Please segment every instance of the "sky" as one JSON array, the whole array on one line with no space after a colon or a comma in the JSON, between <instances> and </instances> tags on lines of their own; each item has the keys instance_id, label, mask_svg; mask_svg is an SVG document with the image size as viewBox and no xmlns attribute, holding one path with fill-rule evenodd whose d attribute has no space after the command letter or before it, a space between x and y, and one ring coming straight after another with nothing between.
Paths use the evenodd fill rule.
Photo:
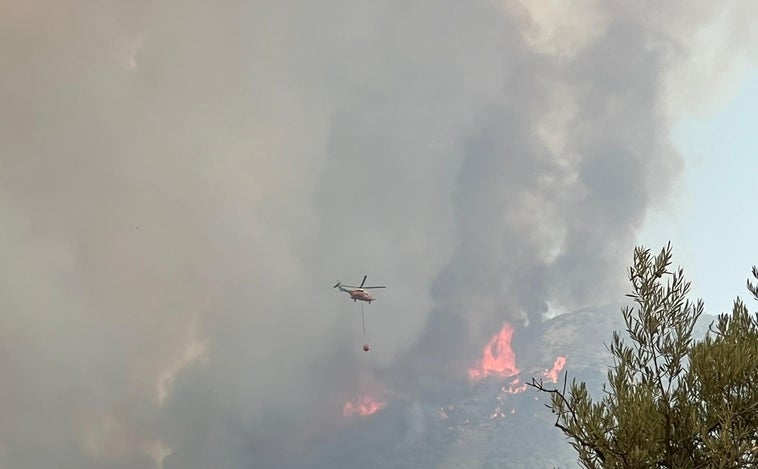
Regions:
<instances>
[{"instance_id":1,"label":"sky","mask_svg":"<svg viewBox=\"0 0 758 469\"><path fill-rule=\"evenodd\" d=\"M621 300L627 290L625 268L639 239L668 239L682 244L681 265L692 264L694 286L710 301L740 292L752 263L746 225L737 237L717 243L724 227L746 221L736 198L749 181L750 112L754 117L755 7L752 1L580 2L493 0L424 2L356 0L296 1L39 2L0 1L0 377L0 461L12 468L220 468L285 467L303 461L303 443L351 424L341 415L345 402L368 392L419 406L436 385L458 381L505 321L523 337L535 333L548 316ZM331 286L338 281L355 284L367 273L369 282L388 286L367 309L367 337L362 336L359 308Z\"/></svg>"},{"instance_id":2,"label":"sky","mask_svg":"<svg viewBox=\"0 0 758 469\"><path fill-rule=\"evenodd\" d=\"M744 300L750 297L744 286L753 265L758 265L758 246L751 235L758 230L758 220L750 214L754 211L755 177L758 172L758 155L754 152L758 145L754 122L758 113L758 70L749 68L727 98L714 108L704 113L684 116L672 128L671 137L683 156L685 168L678 184L677 193L659 208L651 211L639 237L641 244L659 250L667 241L671 241L675 251L676 262L682 266L691 282L693 296L703 299L708 313L715 314L731 311L733 301L738 296Z\"/></svg>"}]
</instances>

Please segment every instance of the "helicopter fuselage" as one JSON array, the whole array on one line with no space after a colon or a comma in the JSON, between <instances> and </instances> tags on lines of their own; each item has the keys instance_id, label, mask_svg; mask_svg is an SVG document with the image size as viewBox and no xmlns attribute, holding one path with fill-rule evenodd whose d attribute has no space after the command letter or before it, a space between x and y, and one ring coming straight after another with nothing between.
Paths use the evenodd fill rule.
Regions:
<instances>
[{"instance_id":1,"label":"helicopter fuselage","mask_svg":"<svg viewBox=\"0 0 758 469\"><path fill-rule=\"evenodd\" d=\"M376 299L370 295L367 291L359 289L352 290L345 288L340 288L341 291L347 292L354 301L362 301L370 303Z\"/></svg>"}]
</instances>

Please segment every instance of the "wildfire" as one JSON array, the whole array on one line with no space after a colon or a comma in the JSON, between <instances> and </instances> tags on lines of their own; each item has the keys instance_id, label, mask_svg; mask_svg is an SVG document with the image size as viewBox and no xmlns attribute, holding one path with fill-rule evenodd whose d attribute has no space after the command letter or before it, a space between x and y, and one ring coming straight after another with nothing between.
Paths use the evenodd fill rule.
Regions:
<instances>
[{"instance_id":1,"label":"wildfire","mask_svg":"<svg viewBox=\"0 0 758 469\"><path fill-rule=\"evenodd\" d=\"M527 383L521 383L518 377L512 381L508 389L504 387L502 388L502 392L508 394L515 394L520 393L526 391L527 387Z\"/></svg>"},{"instance_id":2,"label":"wildfire","mask_svg":"<svg viewBox=\"0 0 758 469\"><path fill-rule=\"evenodd\" d=\"M544 377L548 379L554 383L557 383L558 379L558 375L564 367L566 362L566 357L560 356L556 358L553 366L550 370L546 370L543 374Z\"/></svg>"},{"instance_id":3,"label":"wildfire","mask_svg":"<svg viewBox=\"0 0 758 469\"><path fill-rule=\"evenodd\" d=\"M488 343L483 349L482 358L474 367L468 370L469 381L477 382L490 376L510 379L510 383L502 385L497 398L498 404L490 415L490 419L498 419L507 417L504 408L506 395L518 394L527 390L527 383L521 381L520 374L521 370L517 367L515 354L510 344L514 333L513 327L506 322L502 328ZM551 369L546 369L541 372L542 377L557 383L559 374L566 364L566 356L558 356ZM532 372L539 373L539 369ZM514 408L511 413L515 412Z\"/></svg>"},{"instance_id":4,"label":"wildfire","mask_svg":"<svg viewBox=\"0 0 758 469\"><path fill-rule=\"evenodd\" d=\"M386 402L380 401L368 395L363 395L353 401L346 402L343 408L343 415L347 417L352 416L365 416L372 415L386 406Z\"/></svg>"},{"instance_id":5,"label":"wildfire","mask_svg":"<svg viewBox=\"0 0 758 469\"><path fill-rule=\"evenodd\" d=\"M492 338L483 350L483 358L475 367L468 370L469 379L472 381L478 381L492 375L500 377L510 377L518 375L520 372L516 365L516 358L511 346L511 341L514 331L513 327L505 323L499 333Z\"/></svg>"}]
</instances>

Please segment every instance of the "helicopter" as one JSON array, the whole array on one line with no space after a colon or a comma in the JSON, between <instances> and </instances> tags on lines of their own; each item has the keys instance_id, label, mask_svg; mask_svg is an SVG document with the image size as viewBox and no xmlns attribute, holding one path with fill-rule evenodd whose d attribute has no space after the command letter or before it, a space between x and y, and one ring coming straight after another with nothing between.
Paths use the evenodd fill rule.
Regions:
<instances>
[{"instance_id":1,"label":"helicopter","mask_svg":"<svg viewBox=\"0 0 758 469\"><path fill-rule=\"evenodd\" d=\"M371 296L367 290L371 289L386 288L385 286L364 286L368 275L364 275L363 279L360 286L343 285L338 281L333 287L349 294L351 299L355 302L360 301L370 303L376 299ZM364 313L363 304L361 304L361 311L364 339L366 336L365 318ZM363 352L368 352L370 348L368 344L363 344Z\"/></svg>"},{"instance_id":2,"label":"helicopter","mask_svg":"<svg viewBox=\"0 0 758 469\"><path fill-rule=\"evenodd\" d=\"M362 301L370 303L376 299L369 294L366 290L371 289L387 288L384 286L364 286L368 275L364 275L363 279L360 286L356 286L344 285L339 282L332 287L337 288L341 291L348 293L353 301Z\"/></svg>"}]
</instances>

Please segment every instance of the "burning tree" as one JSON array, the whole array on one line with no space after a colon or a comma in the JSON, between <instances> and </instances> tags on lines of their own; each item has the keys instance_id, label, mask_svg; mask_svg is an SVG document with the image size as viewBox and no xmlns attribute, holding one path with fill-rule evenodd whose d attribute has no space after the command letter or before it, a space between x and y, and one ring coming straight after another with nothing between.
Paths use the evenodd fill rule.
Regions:
<instances>
[{"instance_id":1,"label":"burning tree","mask_svg":"<svg viewBox=\"0 0 758 469\"><path fill-rule=\"evenodd\" d=\"M586 468L701 467L758 467L758 313L751 315L740 299L736 299L732 313L720 315L702 342L693 340L693 327L703 311L702 300L692 303L686 298L690 288L681 269L670 273L671 251L670 243L655 257L647 249L637 248L634 254L634 265L628 270L634 293L629 295L637 306L622 309L630 344L626 342L615 331L609 348L613 358L601 401L592 401L585 382L564 384L562 390L545 387L542 381L533 380L530 386L552 395L550 407L557 416L555 424L566 435L577 452L579 464ZM748 290L758 301L758 285L748 281ZM753 276L758 280L758 269L753 267Z\"/></svg>"}]
</instances>

